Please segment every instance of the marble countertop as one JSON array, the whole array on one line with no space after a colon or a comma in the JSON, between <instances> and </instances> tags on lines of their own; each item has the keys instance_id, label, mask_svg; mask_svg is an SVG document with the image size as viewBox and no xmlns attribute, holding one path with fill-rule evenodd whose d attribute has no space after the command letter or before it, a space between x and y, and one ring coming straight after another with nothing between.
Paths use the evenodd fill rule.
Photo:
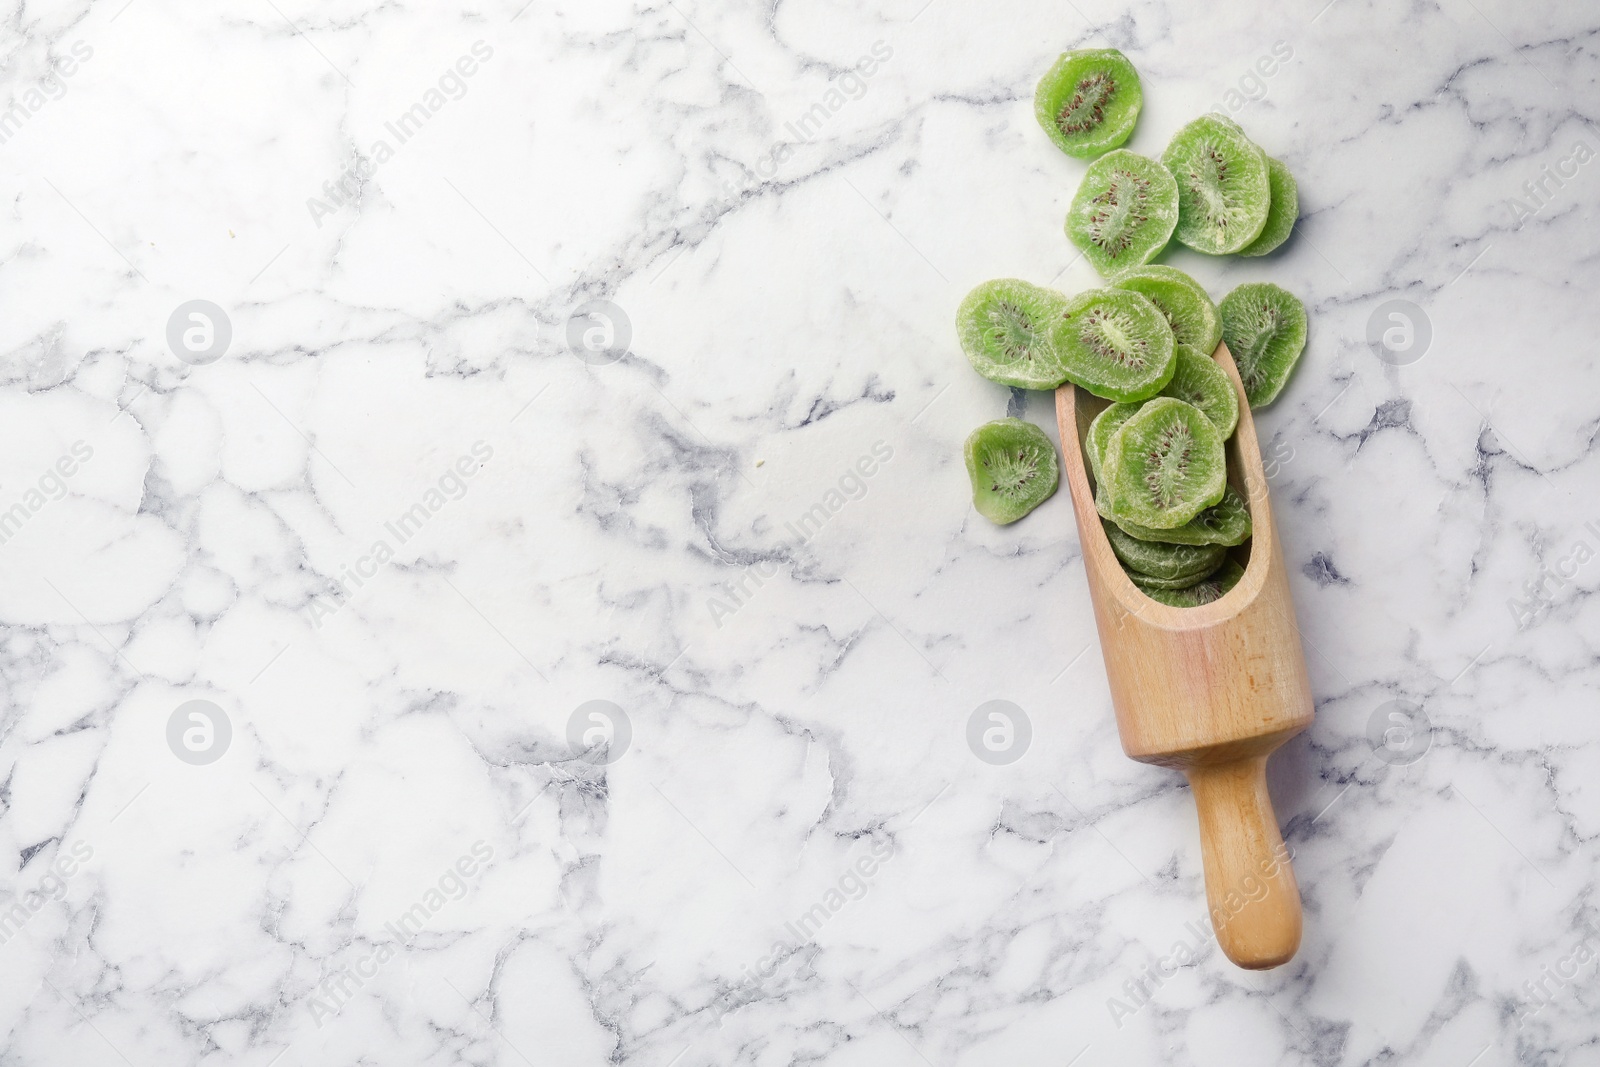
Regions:
<instances>
[{"instance_id":1,"label":"marble countertop","mask_svg":"<svg viewBox=\"0 0 1600 1067\"><path fill-rule=\"evenodd\" d=\"M1600 732L1600 394L1597 390L1600 14L1579 5L1168 4L904 2L388 5L67 0L12 8L1 34L0 242L0 1064L1157 1065L1598 1063ZM1203 110L1228 112L1299 177L1302 222L1282 252L1254 261L1168 254L1219 296L1243 280L1272 279L1305 299L1311 340L1290 388L1257 418L1316 700L1317 723L1274 757L1270 784L1305 899L1305 941L1290 965L1264 974L1235 970L1209 939L1193 803L1180 776L1121 754L1066 495L1010 528L972 513L959 446L972 427L1010 411L1055 431L1049 397L992 386L966 368L952 325L956 303L979 280L1012 275L1073 292L1097 283L1060 231L1083 165L1054 150L1031 116L1033 82L1063 48L1124 50L1144 78L1146 108L1128 147L1148 155ZM978 744L992 700L1020 709L1001 756Z\"/></svg>"}]
</instances>

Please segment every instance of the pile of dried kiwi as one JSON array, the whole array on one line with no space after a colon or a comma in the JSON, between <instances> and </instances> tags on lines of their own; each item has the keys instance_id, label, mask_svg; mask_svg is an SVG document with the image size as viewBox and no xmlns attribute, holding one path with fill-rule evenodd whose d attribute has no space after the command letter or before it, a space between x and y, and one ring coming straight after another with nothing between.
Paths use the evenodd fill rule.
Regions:
<instances>
[{"instance_id":1,"label":"pile of dried kiwi","mask_svg":"<svg viewBox=\"0 0 1600 1067\"><path fill-rule=\"evenodd\" d=\"M1205 254L1265 255L1286 241L1298 218L1297 186L1287 167L1266 155L1233 121L1218 114L1203 115L1177 131L1159 161L1123 149L1142 108L1142 88L1135 68L1119 50L1065 52L1040 81L1035 96L1035 114L1052 141L1068 155L1091 160L1067 215L1066 235L1110 284L1072 297L1013 278L984 282L967 295L957 313L958 334L967 358L983 377L1016 388L1052 390L1068 382L1112 402L1091 424L1084 447L1108 541L1131 579L1153 599L1174 606L1197 606L1220 598L1244 573L1227 552L1246 541L1252 529L1247 503L1228 485L1224 444L1238 425L1238 400L1230 379L1212 357L1219 341L1227 342L1252 410L1270 403L1280 394L1305 345L1307 322L1303 304L1272 283L1240 284L1217 305L1195 279L1173 267L1150 264L1173 240ZM1050 439L1033 423L1008 417L982 426L967 438L964 450L976 511L999 524L1015 522L1054 494L1059 482L1059 464Z\"/></svg>"}]
</instances>

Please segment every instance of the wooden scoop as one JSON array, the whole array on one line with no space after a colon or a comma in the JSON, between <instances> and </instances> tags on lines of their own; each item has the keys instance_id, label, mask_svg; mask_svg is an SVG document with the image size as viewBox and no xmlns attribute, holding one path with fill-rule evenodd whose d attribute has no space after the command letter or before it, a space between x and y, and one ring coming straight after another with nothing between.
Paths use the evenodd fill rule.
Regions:
<instances>
[{"instance_id":1,"label":"wooden scoop","mask_svg":"<svg viewBox=\"0 0 1600 1067\"><path fill-rule=\"evenodd\" d=\"M1134 760L1176 768L1187 774L1198 808L1208 902L1219 943L1230 960L1248 970L1277 967L1293 957L1301 939L1302 915L1297 885L1271 804L1264 773L1268 755L1312 722L1314 707L1252 418L1231 354L1220 344L1214 357L1232 381L1241 407L1237 430L1226 446L1230 481L1249 504L1253 528L1251 540L1229 553L1246 568L1237 585L1216 602L1193 608L1174 608L1146 597L1126 575L1105 537L1082 451L1089 424L1108 402L1066 384L1056 396L1065 477L1071 494L1123 751Z\"/></svg>"}]
</instances>

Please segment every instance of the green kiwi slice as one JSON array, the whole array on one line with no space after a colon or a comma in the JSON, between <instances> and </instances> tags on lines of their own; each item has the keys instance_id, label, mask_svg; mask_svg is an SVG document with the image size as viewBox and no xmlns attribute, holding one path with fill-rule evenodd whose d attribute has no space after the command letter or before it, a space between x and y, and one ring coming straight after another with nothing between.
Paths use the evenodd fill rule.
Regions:
<instances>
[{"instance_id":1,"label":"green kiwi slice","mask_svg":"<svg viewBox=\"0 0 1600 1067\"><path fill-rule=\"evenodd\" d=\"M1214 423L1193 405L1167 396L1151 400L1111 436L1102 464L1108 504L1115 517L1160 530L1181 526L1222 499L1226 486L1226 467L1222 438Z\"/></svg>"},{"instance_id":2,"label":"green kiwi slice","mask_svg":"<svg viewBox=\"0 0 1600 1067\"><path fill-rule=\"evenodd\" d=\"M1142 108L1142 87L1135 68L1120 51L1113 49L1071 51L1063 53L1040 80L1035 93L1035 117L1057 147L1070 156L1089 160L1127 141Z\"/></svg>"},{"instance_id":3,"label":"green kiwi slice","mask_svg":"<svg viewBox=\"0 0 1600 1067\"><path fill-rule=\"evenodd\" d=\"M1067 236L1102 275L1109 277L1121 268L1146 264L1165 248L1178 221L1178 190L1172 175L1160 163L1122 148L1100 157L1090 165L1071 204L1065 224Z\"/></svg>"},{"instance_id":4,"label":"green kiwi slice","mask_svg":"<svg viewBox=\"0 0 1600 1067\"><path fill-rule=\"evenodd\" d=\"M1175 367L1176 350L1170 325L1150 301L1138 293L1116 289L1091 289L1068 299L1050 337L1067 379L1105 399L1123 402L1142 400L1155 395L1169 380Z\"/></svg>"},{"instance_id":5,"label":"green kiwi slice","mask_svg":"<svg viewBox=\"0 0 1600 1067\"><path fill-rule=\"evenodd\" d=\"M1130 535L1141 540L1190 545L1208 545L1236 546L1243 543L1252 534L1252 525L1246 501L1230 485L1225 489L1223 499L1182 526L1169 529L1155 529L1122 519L1113 514L1099 494L1096 499L1097 508L1103 518L1109 518Z\"/></svg>"},{"instance_id":6,"label":"green kiwi slice","mask_svg":"<svg viewBox=\"0 0 1600 1067\"><path fill-rule=\"evenodd\" d=\"M1217 566L1202 574L1169 579L1147 575L1125 566L1124 571L1142 590L1147 592L1152 589L1167 591L1176 591L1189 588L1205 580L1222 567L1223 563L1219 562Z\"/></svg>"},{"instance_id":7,"label":"green kiwi slice","mask_svg":"<svg viewBox=\"0 0 1600 1067\"><path fill-rule=\"evenodd\" d=\"M1017 279L997 279L980 284L964 298L957 312L957 328L962 347L973 367L983 376L1002 385L1031 389L1054 389L1066 380L1065 372L1049 337L1067 302L1061 294Z\"/></svg>"},{"instance_id":8,"label":"green kiwi slice","mask_svg":"<svg viewBox=\"0 0 1600 1067\"><path fill-rule=\"evenodd\" d=\"M1226 558L1227 548L1219 545L1190 546L1140 540L1127 534L1112 522L1101 520L1112 551L1138 581L1157 583L1176 582L1182 584L1166 587L1177 588L1200 581L1220 567Z\"/></svg>"},{"instance_id":9,"label":"green kiwi slice","mask_svg":"<svg viewBox=\"0 0 1600 1067\"><path fill-rule=\"evenodd\" d=\"M1212 353L1221 339L1221 321L1217 308L1203 287L1189 275L1173 267L1162 265L1145 265L1125 269L1111 280L1112 287L1136 291L1147 297L1167 319L1178 343L1190 345L1207 354Z\"/></svg>"},{"instance_id":10,"label":"green kiwi slice","mask_svg":"<svg viewBox=\"0 0 1600 1067\"><path fill-rule=\"evenodd\" d=\"M1098 485L1102 479L1101 466L1106 447L1112 434L1139 410L1139 403L1115 403L1102 410L1091 423L1085 438L1085 450L1088 456L1090 469Z\"/></svg>"},{"instance_id":11,"label":"green kiwi slice","mask_svg":"<svg viewBox=\"0 0 1600 1067\"><path fill-rule=\"evenodd\" d=\"M1176 365L1173 376L1159 394L1189 403L1200 409L1214 423L1225 442L1233 433L1238 422L1239 404L1233 382L1212 357L1190 346L1179 343L1177 350Z\"/></svg>"},{"instance_id":12,"label":"green kiwi slice","mask_svg":"<svg viewBox=\"0 0 1600 1067\"><path fill-rule=\"evenodd\" d=\"M1246 283L1232 290L1220 303L1224 339L1234 359L1251 408L1255 409L1271 403L1281 392L1304 348L1307 334L1307 316L1302 302L1291 293L1272 283Z\"/></svg>"},{"instance_id":13,"label":"green kiwi slice","mask_svg":"<svg viewBox=\"0 0 1600 1067\"><path fill-rule=\"evenodd\" d=\"M1264 255L1278 248L1290 235L1298 218L1298 201L1297 184L1287 166L1278 160L1269 157L1267 161L1271 201L1266 222L1259 236L1238 253L1242 256L1252 257Z\"/></svg>"},{"instance_id":14,"label":"green kiwi slice","mask_svg":"<svg viewBox=\"0 0 1600 1067\"><path fill-rule=\"evenodd\" d=\"M972 487L974 508L982 515L997 524L1004 525L1017 521L1055 493L1059 482L1059 468L1053 444L1040 427L1021 419L1007 418L985 424L970 434L964 443L964 457Z\"/></svg>"},{"instance_id":15,"label":"green kiwi slice","mask_svg":"<svg viewBox=\"0 0 1600 1067\"><path fill-rule=\"evenodd\" d=\"M1260 236L1269 212L1271 196L1266 154L1232 121L1217 115L1203 115L1177 131L1161 158L1178 183L1180 215L1175 234L1178 241L1200 252L1220 255L1238 252Z\"/></svg>"},{"instance_id":16,"label":"green kiwi slice","mask_svg":"<svg viewBox=\"0 0 1600 1067\"><path fill-rule=\"evenodd\" d=\"M1196 584L1180 589L1162 589L1141 581L1137 576L1129 575L1146 595L1164 604L1176 607L1196 607L1216 601L1233 588L1244 575L1244 569L1236 561L1228 560L1218 571Z\"/></svg>"}]
</instances>

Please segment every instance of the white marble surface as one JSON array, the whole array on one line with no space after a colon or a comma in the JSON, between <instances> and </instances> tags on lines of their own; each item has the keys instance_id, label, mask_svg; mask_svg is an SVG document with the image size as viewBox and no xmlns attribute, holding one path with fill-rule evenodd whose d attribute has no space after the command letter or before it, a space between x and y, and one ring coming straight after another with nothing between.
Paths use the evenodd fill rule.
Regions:
<instances>
[{"instance_id":1,"label":"white marble surface","mask_svg":"<svg viewBox=\"0 0 1600 1067\"><path fill-rule=\"evenodd\" d=\"M13 516L0 556L0 1058L3 1064L973 1064L1597 1064L1600 607L1597 168L1569 161L1577 143L1600 149L1600 15L1580 4L1078 4L926 2L391 5L113 1L10 5L0 35L0 90L22 106L0 142L0 506ZM1154 155L1189 117L1220 105L1299 175L1303 225L1282 253L1254 262L1170 254L1220 296L1243 279L1277 280L1306 299L1312 340L1292 386L1260 420L1319 713L1273 762L1273 792L1305 893L1306 936L1291 966L1246 975L1206 944L1196 824L1182 779L1120 753L1066 498L1003 530L970 512L958 444L1008 407L1051 427L1047 396L1013 396L967 370L951 327L955 303L978 280L1015 275L1072 291L1095 283L1059 230L1083 165L1054 151L1031 118L1032 82L1062 48L1110 44L1140 67L1147 106L1129 148ZM991 767L967 749L968 716L993 698L1020 704L1034 727L1023 759ZM1388 367L1366 345L1367 320L1392 298L1424 308L1433 338L1419 361ZM168 347L168 317L197 298L224 308L232 335L220 360L193 366ZM581 361L567 345L568 316L596 298L615 302L630 325L625 359ZM592 699L623 708L632 740L609 766L574 758L568 719ZM1396 698L1420 707L1430 747L1409 765L1377 759L1367 724ZM167 724L191 700L212 701L232 731L199 766L174 755ZM1113 1003L1181 942L1198 953L1126 1013ZM830 517L802 543L785 526L821 501ZM1293 57L1251 77L1279 41ZM419 103L410 137L387 129Z\"/></svg>"}]
</instances>

